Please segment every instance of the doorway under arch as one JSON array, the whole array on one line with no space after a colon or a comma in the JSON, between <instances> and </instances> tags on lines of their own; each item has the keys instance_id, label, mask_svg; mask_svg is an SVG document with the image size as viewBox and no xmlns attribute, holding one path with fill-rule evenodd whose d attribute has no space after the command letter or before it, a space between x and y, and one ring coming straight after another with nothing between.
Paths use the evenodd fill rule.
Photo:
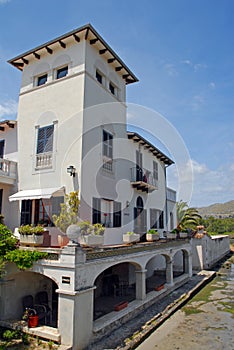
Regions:
<instances>
[{"instance_id":1,"label":"doorway under arch","mask_svg":"<svg viewBox=\"0 0 234 350\"><path fill-rule=\"evenodd\" d=\"M37 273L29 271L22 271L11 275L8 275L5 283L1 285L1 294L4 301L4 308L0 310L0 321L11 320L22 320L22 317L25 311L24 308L24 297L28 296L32 296L33 301L34 305L39 303L39 293L43 292L44 297L48 297L48 303L45 302L45 306L48 313L47 317L41 320L41 325L46 325L52 327L57 328L58 324L57 320L58 316L58 295L56 291L58 287L57 283L48 277L44 275ZM16 294L15 286L17 286L17 292Z\"/></svg>"},{"instance_id":2,"label":"doorway under arch","mask_svg":"<svg viewBox=\"0 0 234 350\"><path fill-rule=\"evenodd\" d=\"M131 302L136 298L136 278L135 276L136 268L133 263L125 262L111 266L99 274L94 283L96 287L94 294L94 320L114 311L114 306L124 301Z\"/></svg>"}]
</instances>

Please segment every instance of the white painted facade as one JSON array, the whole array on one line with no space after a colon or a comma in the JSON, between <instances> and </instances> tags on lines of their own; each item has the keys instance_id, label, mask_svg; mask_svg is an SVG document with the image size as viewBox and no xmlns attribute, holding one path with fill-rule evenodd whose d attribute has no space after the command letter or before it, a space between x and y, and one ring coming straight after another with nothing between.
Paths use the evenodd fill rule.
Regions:
<instances>
[{"instance_id":1,"label":"white painted facade","mask_svg":"<svg viewBox=\"0 0 234 350\"><path fill-rule=\"evenodd\" d=\"M126 85L138 80L90 24L34 49L9 61L13 65L23 71L17 122L19 155L18 160L19 176L17 193L11 197L13 205L17 205L26 223L37 223L42 213L47 220L51 214L49 201L58 200L66 193L79 189L81 202L79 219L93 221L94 217L105 226L104 245L98 249L85 249L71 242L62 249L53 248L59 246L57 227L48 227L51 237L51 247L38 249L50 252L49 258L37 262L27 271L19 271L14 264L8 264L4 275L0 282L0 325L8 327L23 315L22 299L27 293L36 298L36 294L41 291L47 292L54 323L44 331L40 326L30 331L26 326L25 331L59 342L74 349L83 349L124 322L135 316L191 278L192 274L192 249L189 240L164 240L160 243L136 243L131 246L123 245L122 233L133 231L143 234L151 227L157 228L161 235L175 225L175 211L176 193L166 186L166 167L174 163L149 142L135 132L126 132ZM126 310L113 311L119 297L127 298L128 293L123 294L125 286L132 297ZM109 310L100 315L98 299L103 309L108 299ZM75 169L75 176L69 176L66 169L72 165ZM158 292L159 280L163 285L163 290ZM98 202L98 210L94 213L94 202ZM45 212L40 212L41 199ZM58 74L65 72L64 76L57 79ZM44 83L38 86L39 81ZM17 289L17 294L12 292Z\"/></svg>"},{"instance_id":2,"label":"white painted facade","mask_svg":"<svg viewBox=\"0 0 234 350\"><path fill-rule=\"evenodd\" d=\"M93 221L93 204L94 198L98 199L101 213L99 219L106 227L104 245L122 243L122 235L128 231L134 231L136 227L136 216L137 198L141 196L143 207L137 212L145 211L144 224L137 224L141 234L145 233L152 225L150 209L158 210L157 215L163 211L162 223L158 228L161 235L168 229L166 190L166 166L173 163L170 159L157 150L159 156L152 153L154 147L145 140L130 137L126 129L126 83L137 81L135 77L119 58L91 29L78 31L79 41L75 40L74 35L69 35L60 40L56 40L20 56L9 62L22 70L22 82L20 91L18 115L19 173L19 191L28 191L43 188L63 188L65 194L78 189L81 198L80 213L80 220ZM156 183L152 191L148 191L147 184L144 190L135 188L132 182L132 172L137 167L136 151L141 152L142 162L142 177L145 170L153 177L153 162L157 163L158 171ZM41 129L49 127L54 130L50 150L43 153L38 152L39 133ZM105 132L112 137L112 151L111 159L107 158L103 151L104 145L103 136ZM118 202L121 208L121 224L116 225L114 217L116 204L113 202ZM37 223L36 202L32 200L30 223ZM75 168L75 177L70 177L67 172L67 167L71 165ZM57 79L58 72L65 67L67 71L63 78ZM105 169L103 163L111 161L111 169ZM46 76L46 82L38 87L39 80ZM22 204L19 200L19 207L22 213ZM56 238L52 237L52 242L56 242ZM175 217L175 207L173 211Z\"/></svg>"},{"instance_id":3,"label":"white painted facade","mask_svg":"<svg viewBox=\"0 0 234 350\"><path fill-rule=\"evenodd\" d=\"M17 191L18 172L17 165L18 156L17 129L17 125L16 121L7 120L0 122L0 145L1 150L0 161L0 189L1 213L4 217L4 222L11 230L18 225L19 219L19 212L17 203L10 203L9 196Z\"/></svg>"}]
</instances>

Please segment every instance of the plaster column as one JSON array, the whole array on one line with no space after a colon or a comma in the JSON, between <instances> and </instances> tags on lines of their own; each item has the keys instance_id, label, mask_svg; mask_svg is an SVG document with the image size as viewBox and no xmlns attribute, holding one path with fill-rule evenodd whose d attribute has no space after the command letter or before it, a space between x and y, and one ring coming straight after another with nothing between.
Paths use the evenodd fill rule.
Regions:
<instances>
[{"instance_id":1,"label":"plaster column","mask_svg":"<svg viewBox=\"0 0 234 350\"><path fill-rule=\"evenodd\" d=\"M58 324L59 332L61 336L61 344L63 345L72 346L73 349L78 349L83 350L89 343L92 335L93 323L93 292L96 287L91 287L86 289L76 291L56 290L59 294L58 319Z\"/></svg>"},{"instance_id":2,"label":"plaster column","mask_svg":"<svg viewBox=\"0 0 234 350\"><path fill-rule=\"evenodd\" d=\"M174 284L173 277L173 263L172 258L171 258L166 261L166 283L171 286L175 285Z\"/></svg>"},{"instance_id":3,"label":"plaster column","mask_svg":"<svg viewBox=\"0 0 234 350\"><path fill-rule=\"evenodd\" d=\"M190 278L191 276L192 278L192 254L191 252L187 252L189 253L185 255L184 264L184 272L188 274Z\"/></svg>"},{"instance_id":4,"label":"plaster column","mask_svg":"<svg viewBox=\"0 0 234 350\"><path fill-rule=\"evenodd\" d=\"M134 273L136 273L136 299L140 300L144 300L146 296L146 274L147 270L138 270Z\"/></svg>"}]
</instances>

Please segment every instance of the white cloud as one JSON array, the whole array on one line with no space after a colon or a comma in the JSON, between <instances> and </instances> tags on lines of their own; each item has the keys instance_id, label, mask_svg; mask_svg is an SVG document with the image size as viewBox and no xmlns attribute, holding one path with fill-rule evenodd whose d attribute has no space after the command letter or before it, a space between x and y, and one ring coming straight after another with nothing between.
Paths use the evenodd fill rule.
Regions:
<instances>
[{"instance_id":1,"label":"white cloud","mask_svg":"<svg viewBox=\"0 0 234 350\"><path fill-rule=\"evenodd\" d=\"M165 64L164 67L166 70L169 76L174 77L178 75L178 73L174 64Z\"/></svg>"},{"instance_id":2,"label":"white cloud","mask_svg":"<svg viewBox=\"0 0 234 350\"><path fill-rule=\"evenodd\" d=\"M196 95L194 96L193 97L192 104L191 104L193 109L196 111L201 108L201 107L204 103L204 97L201 95Z\"/></svg>"},{"instance_id":3,"label":"white cloud","mask_svg":"<svg viewBox=\"0 0 234 350\"><path fill-rule=\"evenodd\" d=\"M206 69L207 67L207 65L203 63L194 63L191 61L187 59L186 60L182 60L181 63L182 63L191 67L193 67L191 68L195 71L193 72L196 72L201 69Z\"/></svg>"},{"instance_id":4,"label":"white cloud","mask_svg":"<svg viewBox=\"0 0 234 350\"><path fill-rule=\"evenodd\" d=\"M10 2L12 0L0 0L0 5L3 4Z\"/></svg>"},{"instance_id":5,"label":"white cloud","mask_svg":"<svg viewBox=\"0 0 234 350\"><path fill-rule=\"evenodd\" d=\"M182 60L184 61L180 61L183 63L190 66L192 65L192 62L189 60Z\"/></svg>"},{"instance_id":6,"label":"white cloud","mask_svg":"<svg viewBox=\"0 0 234 350\"><path fill-rule=\"evenodd\" d=\"M2 103L0 103L0 118L2 119L6 119L7 116L14 115L17 113L17 109L18 105L16 101L12 100L7 101Z\"/></svg>"},{"instance_id":7,"label":"white cloud","mask_svg":"<svg viewBox=\"0 0 234 350\"><path fill-rule=\"evenodd\" d=\"M211 89L215 89L216 86L214 82L210 82L209 85L209 86Z\"/></svg>"},{"instance_id":8,"label":"white cloud","mask_svg":"<svg viewBox=\"0 0 234 350\"><path fill-rule=\"evenodd\" d=\"M168 172L168 185L178 191L178 186L187 186L188 181L191 181L190 185L193 189L192 199L190 205L199 207L209 205L213 203L219 203L227 201L234 199L234 164L224 165L214 170L209 168L206 164L202 164L194 160L191 160L189 165L188 162L184 167L183 172L179 172L182 174L178 180L178 173L176 167L174 167L173 171ZM188 172L192 164L192 175ZM176 198L179 200L184 200L184 198Z\"/></svg>"}]
</instances>

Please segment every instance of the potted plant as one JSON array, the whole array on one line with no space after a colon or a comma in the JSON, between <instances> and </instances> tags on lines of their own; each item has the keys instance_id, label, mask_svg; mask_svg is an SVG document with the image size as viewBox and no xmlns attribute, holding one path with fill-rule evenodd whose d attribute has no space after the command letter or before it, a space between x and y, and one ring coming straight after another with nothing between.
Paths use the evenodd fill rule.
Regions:
<instances>
[{"instance_id":1,"label":"potted plant","mask_svg":"<svg viewBox=\"0 0 234 350\"><path fill-rule=\"evenodd\" d=\"M187 238L188 237L188 233L187 230L184 230L180 232L179 233L180 238Z\"/></svg>"},{"instance_id":2,"label":"potted plant","mask_svg":"<svg viewBox=\"0 0 234 350\"><path fill-rule=\"evenodd\" d=\"M69 192L71 193L65 195L65 202L60 204L60 212L57 216L56 214L52 215L53 222L56 227L57 228L59 233L58 236L58 244L60 247L64 247L68 244L69 240L68 235L67 237L66 232L69 226L74 224L78 224L79 208L80 203L78 190L73 192Z\"/></svg>"},{"instance_id":3,"label":"potted plant","mask_svg":"<svg viewBox=\"0 0 234 350\"><path fill-rule=\"evenodd\" d=\"M124 243L129 243L136 242L140 240L140 234L137 234L131 231L130 231L125 234L123 234L123 239Z\"/></svg>"},{"instance_id":4,"label":"potted plant","mask_svg":"<svg viewBox=\"0 0 234 350\"><path fill-rule=\"evenodd\" d=\"M28 325L29 328L33 328L38 326L38 316L36 312L36 310L30 308L26 308L22 318L23 320L27 321Z\"/></svg>"},{"instance_id":5,"label":"potted plant","mask_svg":"<svg viewBox=\"0 0 234 350\"><path fill-rule=\"evenodd\" d=\"M105 228L102 224L98 223L92 225L87 221L83 221L85 222L81 222L77 225L79 225L81 229L81 235L80 244L83 245L92 246L96 246L103 245L104 243L104 234Z\"/></svg>"},{"instance_id":6,"label":"potted plant","mask_svg":"<svg viewBox=\"0 0 234 350\"><path fill-rule=\"evenodd\" d=\"M43 235L44 231L44 227L40 225L38 225L34 227L31 225L27 225L23 226L20 226L18 229L19 235L20 233L20 243L21 245L32 246L42 246L43 244L44 237Z\"/></svg>"},{"instance_id":7,"label":"potted plant","mask_svg":"<svg viewBox=\"0 0 234 350\"><path fill-rule=\"evenodd\" d=\"M173 229L172 231L168 232L166 232L166 238L169 239L176 239L177 237L178 232L177 229Z\"/></svg>"},{"instance_id":8,"label":"potted plant","mask_svg":"<svg viewBox=\"0 0 234 350\"><path fill-rule=\"evenodd\" d=\"M151 229L147 231L146 237L147 241L151 242L154 241L159 240L159 235L158 231L154 229Z\"/></svg>"}]
</instances>

